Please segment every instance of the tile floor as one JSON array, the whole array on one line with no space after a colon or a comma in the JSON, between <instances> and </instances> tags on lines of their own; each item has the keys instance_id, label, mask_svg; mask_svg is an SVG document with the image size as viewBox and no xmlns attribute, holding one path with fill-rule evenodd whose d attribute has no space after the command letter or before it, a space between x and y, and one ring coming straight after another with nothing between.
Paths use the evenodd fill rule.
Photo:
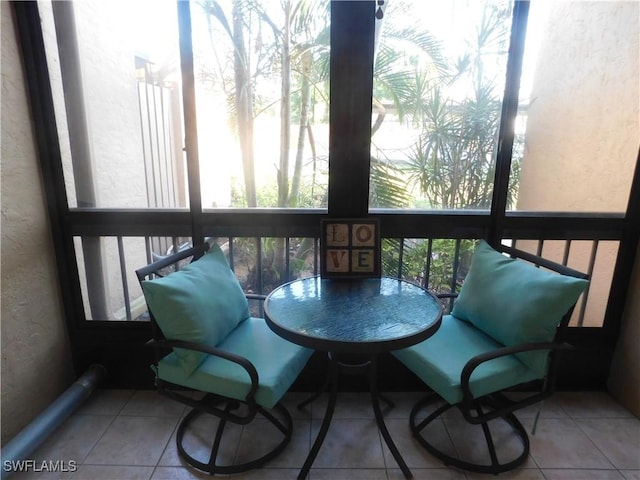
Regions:
<instances>
[{"instance_id":1,"label":"tile floor","mask_svg":"<svg viewBox=\"0 0 640 480\"><path fill-rule=\"evenodd\" d=\"M11 476L17 480L36 478L68 478L93 480L160 479L198 479L211 477L183 465L177 454L175 443L176 426L185 409L179 404L158 395L155 391L99 390L64 423L32 456L36 462L61 460L78 462L74 473L22 473ZM532 436L529 460L520 469L500 475L500 479L594 480L615 479L640 480L640 421L603 392L560 392L545 403L536 434ZM332 425L309 475L310 480L395 480L403 477L377 430L367 395L358 393L341 393ZM326 406L326 396L320 397L301 412L294 407L307 394L289 393L285 403L294 417L294 433L292 441L281 455L264 468L230 477L246 479L295 479L315 436ZM388 395L397 405L385 414L388 428L416 479L435 479L439 480L493 478L489 475L472 474L446 467L420 448L410 435L408 428L408 412L420 395L416 393L393 393ZM452 412L433 430L438 442L475 454L481 447ZM244 451L257 451L265 427L254 424L243 429L238 427L230 431L233 441L227 444L233 448L224 454L242 456ZM529 408L518 415L525 425L531 427L536 408ZM190 444L197 445L203 431L213 423L202 422L203 429L189 439Z\"/></svg>"}]
</instances>

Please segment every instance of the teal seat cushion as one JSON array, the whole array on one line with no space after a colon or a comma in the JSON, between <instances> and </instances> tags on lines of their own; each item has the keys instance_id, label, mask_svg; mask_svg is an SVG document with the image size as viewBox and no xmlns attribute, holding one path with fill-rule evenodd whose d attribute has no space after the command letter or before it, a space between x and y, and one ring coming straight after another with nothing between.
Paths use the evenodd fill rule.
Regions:
<instances>
[{"instance_id":1,"label":"teal seat cushion","mask_svg":"<svg viewBox=\"0 0 640 480\"><path fill-rule=\"evenodd\" d=\"M216 346L243 320L249 317L249 306L243 291L234 274L230 269L225 257L218 245L214 244L205 255L176 272L164 277L141 282L147 304L164 336L168 339L197 342L210 346ZM205 357L205 353L176 348L175 353L185 376L191 374Z\"/></svg>"},{"instance_id":2,"label":"teal seat cushion","mask_svg":"<svg viewBox=\"0 0 640 480\"><path fill-rule=\"evenodd\" d=\"M508 346L533 342L548 342L553 340L558 325L563 317L575 303L588 284L586 280L558 274L541 268L537 268L528 262L508 257L491 248L486 242L481 241L475 250L469 270L453 309L451 313L458 318L468 321L503 345ZM521 361L541 375L546 368L547 351L535 351L517 354Z\"/></svg>"},{"instance_id":3,"label":"teal seat cushion","mask_svg":"<svg viewBox=\"0 0 640 480\"><path fill-rule=\"evenodd\" d=\"M498 349L503 346L480 331L470 323L450 315L444 315L441 325L434 335L419 344L392 353L425 383L450 404L457 404L462 400L461 373L464 366L474 356ZM498 391L508 387L540 378L538 374L530 369L515 356L511 355L491 360L478 366L471 376L469 385L474 398Z\"/></svg>"},{"instance_id":4,"label":"teal seat cushion","mask_svg":"<svg viewBox=\"0 0 640 480\"><path fill-rule=\"evenodd\" d=\"M298 376L312 354L312 350L299 346L281 338L271 331L263 319L250 317L238 325L218 346L222 350L244 357L254 365L258 373L259 387L255 397L258 404L266 408L272 408L287 391ZM239 400L245 400L251 386L250 378L243 367L210 354L191 375L185 375L174 352L160 360L156 373L160 379L192 389L213 393Z\"/></svg>"}]
</instances>

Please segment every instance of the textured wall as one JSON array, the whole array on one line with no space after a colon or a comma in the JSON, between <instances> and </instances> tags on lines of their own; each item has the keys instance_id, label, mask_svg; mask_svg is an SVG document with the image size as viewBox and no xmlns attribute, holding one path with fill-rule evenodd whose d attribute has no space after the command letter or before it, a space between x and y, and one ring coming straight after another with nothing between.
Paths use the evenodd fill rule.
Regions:
<instances>
[{"instance_id":1,"label":"textured wall","mask_svg":"<svg viewBox=\"0 0 640 480\"><path fill-rule=\"evenodd\" d=\"M525 150L520 181L517 211L622 212L626 210L640 139L640 56L638 39L640 8L639 2L617 1L564 1L545 4L549 8L540 40L528 114ZM617 245L612 242L600 242L589 294L589 303L585 316L585 326L598 326L602 324L617 254ZM592 245L573 242L570 264L580 270L586 270ZM545 246L545 255L561 260L564 244L558 244L556 249L550 244Z\"/></svg>"},{"instance_id":2,"label":"textured wall","mask_svg":"<svg viewBox=\"0 0 640 480\"><path fill-rule=\"evenodd\" d=\"M639 2L618 1L572 2L550 2L549 14L542 34L534 76L526 130L526 140L517 210L588 212L623 212L626 208L640 137L640 56L638 39L640 8Z\"/></svg>"},{"instance_id":3,"label":"textured wall","mask_svg":"<svg viewBox=\"0 0 640 480\"><path fill-rule=\"evenodd\" d=\"M2 43L1 60L2 93L1 98L1 347L1 422L2 444L6 443L65 389L72 379L72 370L56 275L54 254L35 150L32 126L30 121L22 67L19 58L10 3L0 1Z\"/></svg>"}]
</instances>

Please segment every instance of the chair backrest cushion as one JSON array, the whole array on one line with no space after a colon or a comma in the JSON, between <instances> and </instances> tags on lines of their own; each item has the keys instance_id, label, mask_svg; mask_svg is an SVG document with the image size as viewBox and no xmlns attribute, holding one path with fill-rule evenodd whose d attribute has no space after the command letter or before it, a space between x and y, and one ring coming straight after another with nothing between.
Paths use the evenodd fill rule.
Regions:
<instances>
[{"instance_id":1,"label":"chair backrest cushion","mask_svg":"<svg viewBox=\"0 0 640 480\"><path fill-rule=\"evenodd\" d=\"M470 268L451 314L469 322L505 346L534 342L548 342L554 339L557 327L563 317L575 303L588 284L587 280L559 274L536 267L528 262L508 257L496 251L485 242L481 241L475 251ZM517 354L521 361L539 374L543 374L546 367L547 353L542 350Z\"/></svg>"},{"instance_id":2,"label":"chair backrest cushion","mask_svg":"<svg viewBox=\"0 0 640 480\"><path fill-rule=\"evenodd\" d=\"M249 306L244 293L219 246L214 244L205 255L176 272L164 277L142 282L142 287L148 306L164 336L168 339L190 341L204 344L212 347L218 344L242 321L249 317ZM174 349L186 376L190 375L199 365L205 357L206 353L183 349Z\"/></svg>"}]
</instances>

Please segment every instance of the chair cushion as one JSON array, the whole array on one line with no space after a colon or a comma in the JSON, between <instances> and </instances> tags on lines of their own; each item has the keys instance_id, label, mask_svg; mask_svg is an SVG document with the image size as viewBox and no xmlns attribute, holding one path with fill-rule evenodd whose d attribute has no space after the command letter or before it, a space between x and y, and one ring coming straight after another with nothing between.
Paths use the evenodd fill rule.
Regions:
<instances>
[{"instance_id":1,"label":"chair cushion","mask_svg":"<svg viewBox=\"0 0 640 480\"><path fill-rule=\"evenodd\" d=\"M451 404L457 404L462 400L461 373L464 366L474 356L498 349L503 346L469 323L450 315L444 315L439 328L433 336L418 344L408 348L392 352L395 356L440 396ZM470 379L470 388L474 398L498 391L508 387L540 378L535 372L530 369L515 356L510 355L485 362L476 368Z\"/></svg>"},{"instance_id":2,"label":"chair cushion","mask_svg":"<svg viewBox=\"0 0 640 480\"><path fill-rule=\"evenodd\" d=\"M148 306L163 334L168 339L191 341L205 344L209 346L216 346L243 320L249 317L249 308L247 300L234 274L230 269L223 252L215 243L209 251L199 259L187 265L182 269L165 277L141 282ZM177 357L185 375L191 374L205 357L204 353L182 349L175 349Z\"/></svg>"},{"instance_id":3,"label":"chair cushion","mask_svg":"<svg viewBox=\"0 0 640 480\"><path fill-rule=\"evenodd\" d=\"M467 275L457 300L451 313L458 318L468 321L499 342L506 346L532 342L547 342L553 340L557 326L562 318L575 303L588 284L586 280L563 275L536 267L527 262L508 257L491 248L486 242L481 241L476 249ZM516 354L522 361L541 375L546 367L547 351L536 351Z\"/></svg>"},{"instance_id":4,"label":"chair cushion","mask_svg":"<svg viewBox=\"0 0 640 480\"><path fill-rule=\"evenodd\" d=\"M251 362L258 372L259 386L255 397L258 404L270 409L278 402L298 376L312 354L312 350L299 346L281 338L271 331L263 319L251 317L241 323L236 328L218 347L228 352L242 356ZM190 376L185 375L174 352L161 359L158 365L157 375L163 380L197 390L213 393L239 400L245 400L251 386L251 382L246 370L238 365L215 356L209 355Z\"/></svg>"}]
</instances>

